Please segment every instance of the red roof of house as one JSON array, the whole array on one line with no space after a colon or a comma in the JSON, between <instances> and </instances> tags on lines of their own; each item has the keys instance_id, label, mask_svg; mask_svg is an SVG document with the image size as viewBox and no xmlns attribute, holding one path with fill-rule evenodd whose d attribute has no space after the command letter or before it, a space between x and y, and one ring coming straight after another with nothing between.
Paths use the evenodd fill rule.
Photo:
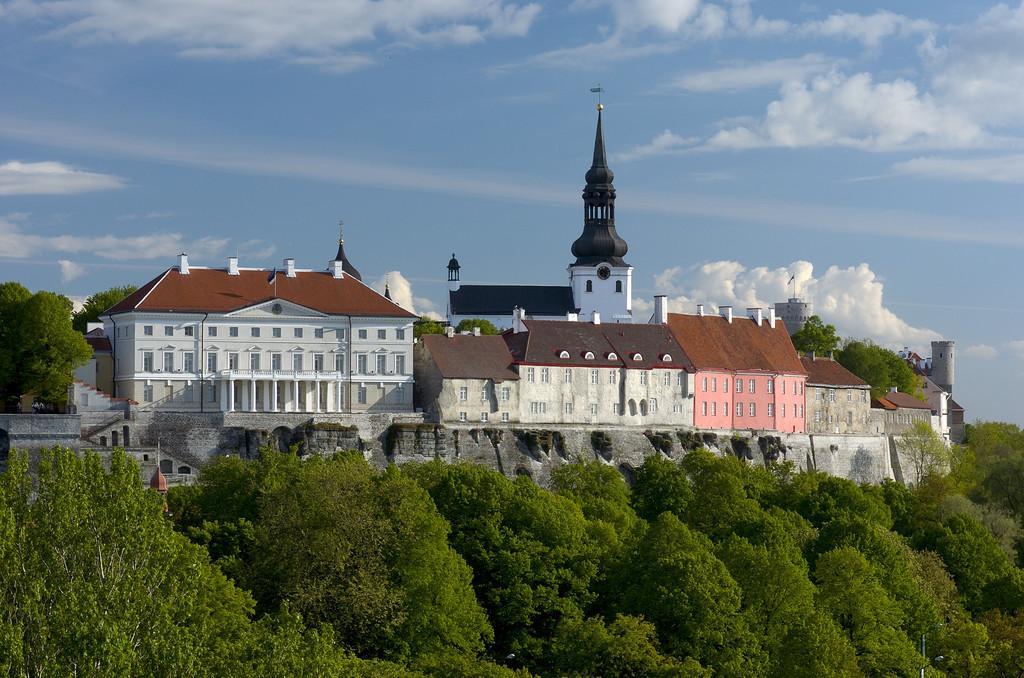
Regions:
<instances>
[{"instance_id":1,"label":"red roof of house","mask_svg":"<svg viewBox=\"0 0 1024 678\"><path fill-rule=\"evenodd\" d=\"M920 400L909 394L896 391L892 391L873 401L873 407L876 403L884 409L894 409L898 408L931 410L929 404Z\"/></svg>"},{"instance_id":2,"label":"red roof of house","mask_svg":"<svg viewBox=\"0 0 1024 678\"><path fill-rule=\"evenodd\" d=\"M560 365L582 367L624 367L629 369L674 368L693 369L682 348L665 325L651 324L595 324L587 322L544 320L525 320L526 331L518 334L508 330L503 335L515 360L523 364ZM588 351L593 354L592 360L585 357ZM563 350L569 357L561 357Z\"/></svg>"},{"instance_id":3,"label":"red roof of house","mask_svg":"<svg viewBox=\"0 0 1024 678\"><path fill-rule=\"evenodd\" d=\"M112 347L109 339L104 333L103 329L97 328L83 335L86 341L95 352L112 352Z\"/></svg>"},{"instance_id":4,"label":"red roof of house","mask_svg":"<svg viewBox=\"0 0 1024 678\"><path fill-rule=\"evenodd\" d=\"M489 336L459 335L452 337L441 335L422 335L420 340L444 378L491 379L497 382L520 379L518 375L511 367L513 359L502 336Z\"/></svg>"},{"instance_id":5,"label":"red roof of house","mask_svg":"<svg viewBox=\"0 0 1024 678\"><path fill-rule=\"evenodd\" d=\"M820 385L832 387L847 387L870 388L869 384L855 375L833 359L825 357L800 357L801 363L808 375L807 381L808 385Z\"/></svg>"},{"instance_id":6,"label":"red roof of house","mask_svg":"<svg viewBox=\"0 0 1024 678\"><path fill-rule=\"evenodd\" d=\"M185 276L175 268L171 268L107 310L104 314L111 315L135 310L173 312L229 312L274 299L285 300L329 315L383 316L390 317L416 317L350 275L337 279L328 271L297 271L294 277L288 277L281 271L241 269L238 275L229 275L226 269L192 267Z\"/></svg>"},{"instance_id":7,"label":"red roof of house","mask_svg":"<svg viewBox=\"0 0 1024 678\"><path fill-rule=\"evenodd\" d=\"M773 329L765 319L759 327L751 318L735 316L731 323L724 317L676 314L668 315L668 326L685 353L696 369L723 369L741 371L754 370L790 374L804 374L805 370L793 345L784 323L777 321Z\"/></svg>"}]
</instances>

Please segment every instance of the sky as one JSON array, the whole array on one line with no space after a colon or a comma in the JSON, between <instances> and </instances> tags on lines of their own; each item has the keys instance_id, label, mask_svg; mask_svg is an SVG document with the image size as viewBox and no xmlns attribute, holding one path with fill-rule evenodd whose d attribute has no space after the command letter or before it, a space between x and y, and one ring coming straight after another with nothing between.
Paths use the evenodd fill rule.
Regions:
<instances>
[{"instance_id":1,"label":"sky","mask_svg":"<svg viewBox=\"0 0 1024 678\"><path fill-rule=\"evenodd\" d=\"M236 253L244 266L272 266L294 256L299 267L324 268L334 252L339 219L345 222L346 250L366 281L381 288L386 279L400 302L421 314L445 312L447 258L457 252L464 282L565 283L570 245L582 230L581 189L592 151L597 84L604 88L604 130L618 189L617 228L629 244L638 316L649 310L653 294L668 293L672 312L694 312L696 303L766 306L789 297L791 276L819 315L846 335L929 354L932 338L958 342L956 397L972 419L1024 421L1015 396L1024 375L1024 307L1020 274L1024 240L1024 3L902 1L849 3L728 0L513 0L176 0L0 0L0 277L80 298L114 285L146 283L187 252L193 265L221 266Z\"/></svg>"}]
</instances>

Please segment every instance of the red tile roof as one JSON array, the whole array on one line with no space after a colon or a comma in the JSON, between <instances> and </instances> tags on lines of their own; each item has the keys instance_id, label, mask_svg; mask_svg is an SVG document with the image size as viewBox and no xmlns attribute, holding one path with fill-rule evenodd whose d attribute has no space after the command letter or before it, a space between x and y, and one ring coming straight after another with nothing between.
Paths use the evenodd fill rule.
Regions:
<instances>
[{"instance_id":1,"label":"red tile roof","mask_svg":"<svg viewBox=\"0 0 1024 678\"><path fill-rule=\"evenodd\" d=\"M112 352L112 347L109 339L104 333L103 329L97 328L85 334L84 337L86 341L95 352Z\"/></svg>"},{"instance_id":2,"label":"red tile roof","mask_svg":"<svg viewBox=\"0 0 1024 678\"><path fill-rule=\"evenodd\" d=\"M747 317L736 316L731 323L724 317L675 314L669 314L668 326L692 363L698 370L709 369L723 369L741 371L754 370L790 374L804 374L805 371L783 322L777 322L773 330L765 319L760 327Z\"/></svg>"},{"instance_id":3,"label":"red tile roof","mask_svg":"<svg viewBox=\"0 0 1024 678\"><path fill-rule=\"evenodd\" d=\"M931 410L929 404L920 400L909 394L897 391L893 391L876 400L884 409L904 408L909 409L920 409Z\"/></svg>"},{"instance_id":4,"label":"red tile roof","mask_svg":"<svg viewBox=\"0 0 1024 678\"><path fill-rule=\"evenodd\" d=\"M525 320L527 331L516 334L509 330L503 335L515 360L524 364L557 365L584 367L624 367L630 369L650 369L654 367L692 369L682 348L665 325L649 324L621 324L542 320ZM587 352L593 353L594 359L585 358ZM560 357L563 351L569 354L567 358ZM633 359L639 353L640 360ZM669 360L662 360L668 354Z\"/></svg>"},{"instance_id":5,"label":"red tile roof","mask_svg":"<svg viewBox=\"0 0 1024 678\"><path fill-rule=\"evenodd\" d=\"M512 367L512 356L502 336L488 336L458 335L450 338L444 335L422 335L420 340L444 378L481 379L491 379L497 382L520 379Z\"/></svg>"},{"instance_id":6,"label":"red tile roof","mask_svg":"<svg viewBox=\"0 0 1024 678\"><path fill-rule=\"evenodd\" d=\"M869 384L855 375L833 359L817 357L813 359L806 357L800 357L801 363L808 375L807 381L808 385L820 385L834 387L847 387L870 388Z\"/></svg>"},{"instance_id":7,"label":"red tile roof","mask_svg":"<svg viewBox=\"0 0 1024 678\"><path fill-rule=\"evenodd\" d=\"M238 275L229 275L226 269L212 269L192 267L187 275L182 275L177 268L169 269L106 311L110 315L136 310L172 312L230 312L276 298L292 302L311 309L332 315L417 317L349 275L337 280L328 271L297 271L294 277L287 277L283 271L241 269Z\"/></svg>"}]
</instances>

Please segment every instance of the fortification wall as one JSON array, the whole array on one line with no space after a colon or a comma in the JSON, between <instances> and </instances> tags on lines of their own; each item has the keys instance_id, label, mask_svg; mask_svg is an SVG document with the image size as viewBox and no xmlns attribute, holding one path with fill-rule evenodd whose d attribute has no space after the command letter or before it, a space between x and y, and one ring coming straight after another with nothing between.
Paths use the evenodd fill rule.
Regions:
<instances>
[{"instance_id":1,"label":"fortification wall","mask_svg":"<svg viewBox=\"0 0 1024 678\"><path fill-rule=\"evenodd\" d=\"M8 449L14 448L32 450L55 446L78 448L80 443L81 418L77 415L43 414L0 414L0 455L6 456Z\"/></svg>"}]
</instances>

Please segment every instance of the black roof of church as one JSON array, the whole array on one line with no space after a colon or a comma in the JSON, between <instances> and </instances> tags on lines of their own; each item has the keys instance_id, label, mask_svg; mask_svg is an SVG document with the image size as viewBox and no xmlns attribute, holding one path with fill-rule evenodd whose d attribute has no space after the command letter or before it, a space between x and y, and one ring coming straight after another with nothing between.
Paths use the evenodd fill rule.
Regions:
<instances>
[{"instance_id":1,"label":"black roof of church","mask_svg":"<svg viewBox=\"0 0 1024 678\"><path fill-rule=\"evenodd\" d=\"M510 285L464 285L449 293L449 307L452 315L484 316L489 315L510 315L515 307L523 308L529 316L563 316L568 312L576 312L571 286Z\"/></svg>"}]
</instances>

